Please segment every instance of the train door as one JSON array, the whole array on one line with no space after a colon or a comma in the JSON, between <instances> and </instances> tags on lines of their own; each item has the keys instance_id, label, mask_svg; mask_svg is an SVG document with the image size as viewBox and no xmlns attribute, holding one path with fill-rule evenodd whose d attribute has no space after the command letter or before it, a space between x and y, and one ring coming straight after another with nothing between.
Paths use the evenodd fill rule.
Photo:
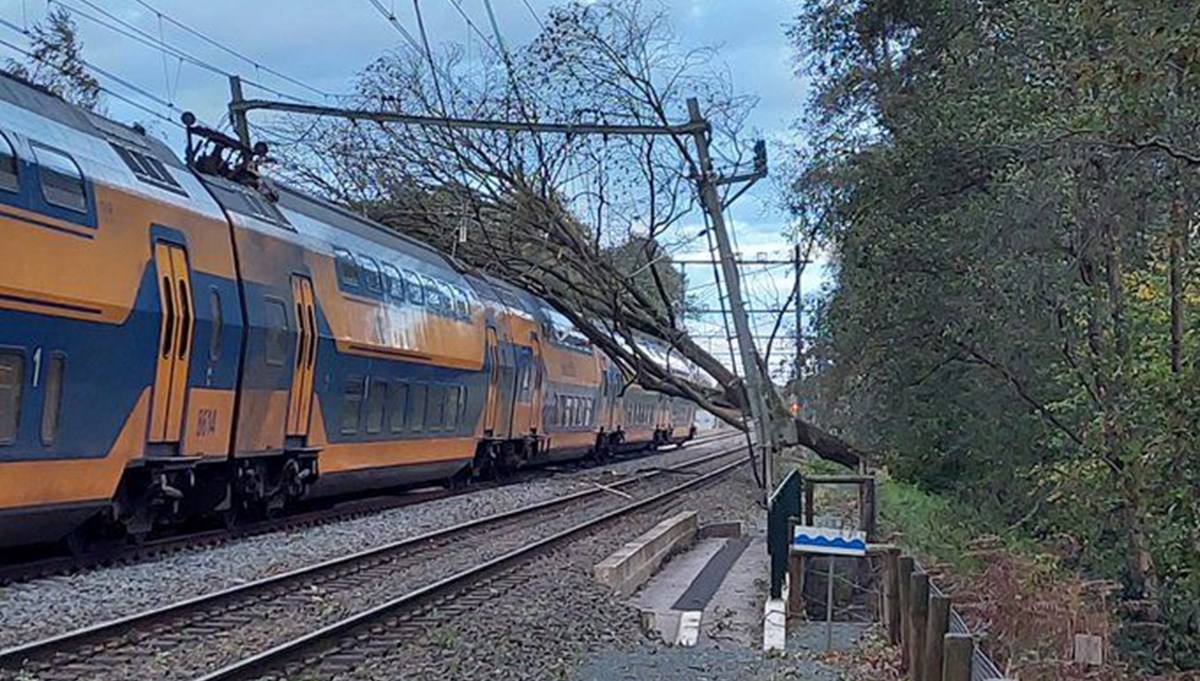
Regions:
<instances>
[{"instance_id":1,"label":"train door","mask_svg":"<svg viewBox=\"0 0 1200 681\"><path fill-rule=\"evenodd\" d=\"M513 344L513 359L512 408L509 414L510 433L514 436L525 436L535 424L532 414L532 353L530 347Z\"/></svg>"},{"instance_id":2,"label":"train door","mask_svg":"<svg viewBox=\"0 0 1200 681\"><path fill-rule=\"evenodd\" d=\"M183 246L156 241L154 250L161 310L160 336L157 348L158 357L151 411L149 441L155 443L178 443L181 435L195 317L187 253Z\"/></svg>"},{"instance_id":3,"label":"train door","mask_svg":"<svg viewBox=\"0 0 1200 681\"><path fill-rule=\"evenodd\" d=\"M618 403L621 386L620 379L620 375L615 369L610 367L604 371L604 378L607 389L605 394L606 408L608 416L607 425L610 430L616 430L622 423L621 415L618 410Z\"/></svg>"},{"instance_id":4,"label":"train door","mask_svg":"<svg viewBox=\"0 0 1200 681\"><path fill-rule=\"evenodd\" d=\"M531 404L531 427L536 429L540 432L545 432L543 408L543 365L542 349L537 332L530 333L532 355L531 360L532 387Z\"/></svg>"},{"instance_id":5,"label":"train door","mask_svg":"<svg viewBox=\"0 0 1200 681\"><path fill-rule=\"evenodd\" d=\"M318 334L315 310L315 299L311 280L305 276L295 275L291 279L298 333L296 355L290 392L287 428L287 435L291 437L303 437L308 435L311 412Z\"/></svg>"},{"instance_id":6,"label":"train door","mask_svg":"<svg viewBox=\"0 0 1200 681\"><path fill-rule=\"evenodd\" d=\"M486 343L485 350L489 368L487 396L485 401L483 429L485 434L495 436L499 435L496 431L499 413L501 384L500 379L499 348L498 336L494 327L488 326L486 330Z\"/></svg>"}]
</instances>

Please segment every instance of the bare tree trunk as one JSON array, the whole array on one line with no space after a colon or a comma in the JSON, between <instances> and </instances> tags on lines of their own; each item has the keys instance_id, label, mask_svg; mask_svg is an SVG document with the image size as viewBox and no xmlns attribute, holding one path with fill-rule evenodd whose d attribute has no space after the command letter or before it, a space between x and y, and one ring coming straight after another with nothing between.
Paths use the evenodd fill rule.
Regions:
<instances>
[{"instance_id":1,"label":"bare tree trunk","mask_svg":"<svg viewBox=\"0 0 1200 681\"><path fill-rule=\"evenodd\" d=\"M1187 229L1187 217L1182 197L1176 195L1172 207L1172 228L1168 246L1169 252L1170 326L1170 357L1172 373L1178 375L1182 369L1183 305L1182 285L1182 261Z\"/></svg>"}]
</instances>

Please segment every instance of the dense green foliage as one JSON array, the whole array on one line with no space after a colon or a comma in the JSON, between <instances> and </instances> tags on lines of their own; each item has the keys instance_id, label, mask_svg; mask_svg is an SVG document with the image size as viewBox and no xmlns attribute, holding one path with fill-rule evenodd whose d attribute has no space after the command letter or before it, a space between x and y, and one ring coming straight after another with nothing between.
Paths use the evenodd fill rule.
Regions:
<instances>
[{"instance_id":1,"label":"dense green foliage","mask_svg":"<svg viewBox=\"0 0 1200 681\"><path fill-rule=\"evenodd\" d=\"M955 2L945 0L832 2L807 0L791 32L815 92L802 127L807 134L792 195L799 219L817 227L837 261L837 280L820 309L815 363L823 368L806 389L821 396L818 420L880 454L894 476L949 496L1028 535L1069 547L1066 565L1124 584L1122 642L1129 658L1148 668L1200 668L1200 448L1197 439L1200 272L1188 251L1200 190L1200 17L1195 4L1154 0Z\"/></svg>"},{"instance_id":2,"label":"dense green foliage","mask_svg":"<svg viewBox=\"0 0 1200 681\"><path fill-rule=\"evenodd\" d=\"M971 542L984 534L989 534L996 528L986 519L945 497L924 490L913 484L887 479L879 487L879 503L878 507L880 528L885 536L895 533L902 535L897 542L925 560L951 565L965 573L978 569L977 561L968 555Z\"/></svg>"}]
</instances>

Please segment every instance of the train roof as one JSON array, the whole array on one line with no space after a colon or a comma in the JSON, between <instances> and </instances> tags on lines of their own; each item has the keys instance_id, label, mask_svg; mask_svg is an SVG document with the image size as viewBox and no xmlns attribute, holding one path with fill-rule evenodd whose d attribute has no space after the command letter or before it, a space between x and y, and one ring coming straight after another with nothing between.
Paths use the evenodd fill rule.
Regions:
<instances>
[{"instance_id":1,"label":"train roof","mask_svg":"<svg viewBox=\"0 0 1200 681\"><path fill-rule=\"evenodd\" d=\"M66 156L76 165L86 181L113 187L122 192L140 195L212 218L221 218L220 209L196 177L163 141L149 135L140 127L125 125L72 104L44 88L0 71L0 124L5 140L19 156L31 163L39 163L37 147L48 147L54 152Z\"/></svg>"},{"instance_id":2,"label":"train roof","mask_svg":"<svg viewBox=\"0 0 1200 681\"><path fill-rule=\"evenodd\" d=\"M43 87L5 71L0 71L0 100L88 135L133 146L143 153L149 153L161 161L180 169L184 168L183 163L163 141L149 135L139 126L126 125L68 102L58 95Z\"/></svg>"},{"instance_id":3,"label":"train roof","mask_svg":"<svg viewBox=\"0 0 1200 681\"><path fill-rule=\"evenodd\" d=\"M432 247L401 232L352 211L345 207L307 193L297 188L280 184L279 189L279 205L337 227L389 248L398 248L408 254L432 265L459 270L449 257Z\"/></svg>"}]
</instances>

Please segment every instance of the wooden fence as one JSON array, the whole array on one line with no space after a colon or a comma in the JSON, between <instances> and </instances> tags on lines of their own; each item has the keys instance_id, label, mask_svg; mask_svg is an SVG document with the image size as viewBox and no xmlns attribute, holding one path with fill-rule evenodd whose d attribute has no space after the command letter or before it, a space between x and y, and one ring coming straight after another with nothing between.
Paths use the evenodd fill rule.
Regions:
<instances>
[{"instance_id":1,"label":"wooden fence","mask_svg":"<svg viewBox=\"0 0 1200 681\"><path fill-rule=\"evenodd\" d=\"M913 557L901 555L898 548L890 547L884 552L884 606L883 619L890 642L901 647L902 665L911 681L980 681L1004 678L1002 672L979 647L962 618L953 609L952 598L939 589L927 573Z\"/></svg>"}]
</instances>

